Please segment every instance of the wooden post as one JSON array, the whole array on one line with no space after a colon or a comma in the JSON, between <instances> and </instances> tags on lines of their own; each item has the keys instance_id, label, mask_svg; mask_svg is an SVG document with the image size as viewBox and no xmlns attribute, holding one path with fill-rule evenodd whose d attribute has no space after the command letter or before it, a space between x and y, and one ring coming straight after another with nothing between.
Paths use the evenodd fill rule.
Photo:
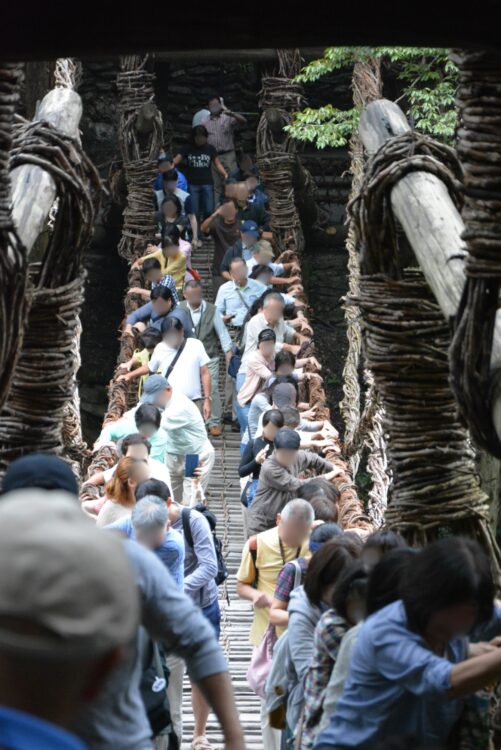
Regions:
<instances>
[{"instance_id":1,"label":"wooden post","mask_svg":"<svg viewBox=\"0 0 501 750\"><path fill-rule=\"evenodd\" d=\"M391 194L391 204L395 216L399 221L413 249L428 283L444 315L448 318L456 314L465 281L463 259L456 257L466 254L466 247L462 237L465 225L444 184L438 177L426 172L412 172L401 179L394 187ZM385 99L370 102L362 112L359 131L364 146L369 154L373 153L388 139L411 130L406 118L397 104ZM492 346L491 368L493 372L501 367L501 320L499 311ZM493 413L498 435L501 440L501 392L493 398Z\"/></svg>"},{"instance_id":2,"label":"wooden post","mask_svg":"<svg viewBox=\"0 0 501 750\"><path fill-rule=\"evenodd\" d=\"M13 217L20 237L27 250L31 250L44 227L51 208L56 197L56 186L50 174L37 165L25 164L11 171L11 192L13 207ZM79 95L71 89L57 88L49 92L42 100L35 119L47 121L64 134L76 138L80 137L78 127L82 113L82 103Z\"/></svg>"}]
</instances>

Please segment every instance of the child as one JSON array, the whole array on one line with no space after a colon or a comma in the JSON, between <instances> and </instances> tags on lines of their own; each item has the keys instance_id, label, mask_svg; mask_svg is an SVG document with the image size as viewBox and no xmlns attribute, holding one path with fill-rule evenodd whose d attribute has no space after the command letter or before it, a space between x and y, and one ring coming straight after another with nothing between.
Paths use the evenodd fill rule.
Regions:
<instances>
[{"instance_id":1,"label":"child","mask_svg":"<svg viewBox=\"0 0 501 750\"><path fill-rule=\"evenodd\" d=\"M127 362L121 364L119 369L127 370L127 372L149 363L151 356L155 348L162 340L162 333L157 329L149 326L139 337L139 344L141 348L134 351L132 358ZM143 386L147 375L140 378L138 390L138 397L142 396Z\"/></svg>"}]
</instances>

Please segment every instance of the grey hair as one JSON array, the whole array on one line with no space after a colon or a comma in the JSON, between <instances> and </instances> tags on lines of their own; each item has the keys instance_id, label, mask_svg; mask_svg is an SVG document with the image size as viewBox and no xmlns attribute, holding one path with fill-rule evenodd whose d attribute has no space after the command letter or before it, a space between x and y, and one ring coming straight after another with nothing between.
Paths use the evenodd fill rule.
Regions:
<instances>
[{"instance_id":1,"label":"grey hair","mask_svg":"<svg viewBox=\"0 0 501 750\"><path fill-rule=\"evenodd\" d=\"M281 520L285 521L294 520L310 524L313 524L315 518L313 509L310 503L306 500L298 498L288 502L282 510L280 514Z\"/></svg>"},{"instance_id":2,"label":"grey hair","mask_svg":"<svg viewBox=\"0 0 501 750\"><path fill-rule=\"evenodd\" d=\"M270 303L272 300L279 301L282 305L286 306L284 300L282 296L279 292L272 292L266 296L263 303L263 307L267 307Z\"/></svg>"},{"instance_id":3,"label":"grey hair","mask_svg":"<svg viewBox=\"0 0 501 750\"><path fill-rule=\"evenodd\" d=\"M147 495L137 502L132 511L131 518L134 529L142 531L153 531L166 526L169 517L167 507L164 501L153 495Z\"/></svg>"}]
</instances>

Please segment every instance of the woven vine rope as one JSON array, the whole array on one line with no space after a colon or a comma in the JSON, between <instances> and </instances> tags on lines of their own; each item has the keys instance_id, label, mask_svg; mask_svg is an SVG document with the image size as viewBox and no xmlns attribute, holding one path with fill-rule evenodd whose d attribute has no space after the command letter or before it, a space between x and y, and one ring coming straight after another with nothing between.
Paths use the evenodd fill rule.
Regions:
<instances>
[{"instance_id":1,"label":"woven vine rope","mask_svg":"<svg viewBox=\"0 0 501 750\"><path fill-rule=\"evenodd\" d=\"M19 99L19 91L22 78L22 67L18 64L0 63L0 409L7 398L22 338L24 322L30 299L27 284L27 254L18 236L12 220L9 169L9 155L12 144L16 106Z\"/></svg>"},{"instance_id":2,"label":"woven vine rope","mask_svg":"<svg viewBox=\"0 0 501 750\"><path fill-rule=\"evenodd\" d=\"M488 498L480 488L468 435L458 420L456 404L449 383L448 351L450 342L449 328L420 271L400 268L398 244L390 200L392 187L401 177L414 169L430 171L443 179L456 203L460 204L459 179L461 170L452 150L415 133L407 133L384 144L368 162L360 194L349 206L361 254L360 295L353 301L361 310L366 362L372 373L384 407L384 428L388 436L388 457L393 477L391 500L386 512L386 525L401 531L413 544L423 544L437 537L440 529L477 538L490 553L498 573L501 559L489 525Z\"/></svg>"},{"instance_id":3,"label":"woven vine rope","mask_svg":"<svg viewBox=\"0 0 501 750\"><path fill-rule=\"evenodd\" d=\"M498 53L457 51L451 56L459 67L459 83L457 98L460 120L457 147L464 169L464 205L462 214L466 229L463 235L468 251L465 263L466 282L457 317L451 353L451 371L452 383L462 415L476 442L501 459L501 444L492 420L491 396L494 390L499 393L500 379L499 344L496 353L496 373L492 372L491 357L501 281L501 57Z\"/></svg>"},{"instance_id":4,"label":"woven vine rope","mask_svg":"<svg viewBox=\"0 0 501 750\"><path fill-rule=\"evenodd\" d=\"M82 255L90 240L100 187L97 172L77 141L62 134L48 123L34 122L21 127L16 134L10 156L10 169L26 164L36 164L51 174L57 189L58 209L42 263L32 268L33 293L22 347L13 377L9 398L0 416L0 473L14 458L34 450L62 454L62 427L64 408L73 395L75 373L74 344L79 324L78 315L83 299L84 274L82 268Z\"/></svg>"}]
</instances>

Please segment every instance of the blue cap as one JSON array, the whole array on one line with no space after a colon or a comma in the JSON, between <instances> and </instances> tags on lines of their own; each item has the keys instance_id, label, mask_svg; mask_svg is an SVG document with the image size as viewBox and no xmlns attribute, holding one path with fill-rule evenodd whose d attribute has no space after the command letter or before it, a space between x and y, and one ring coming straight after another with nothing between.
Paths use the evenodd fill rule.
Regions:
<instances>
[{"instance_id":1,"label":"blue cap","mask_svg":"<svg viewBox=\"0 0 501 750\"><path fill-rule=\"evenodd\" d=\"M139 401L140 404L154 404L156 395L167 388L169 384L166 378L155 373L147 378L144 384L143 393Z\"/></svg>"},{"instance_id":2,"label":"blue cap","mask_svg":"<svg viewBox=\"0 0 501 750\"><path fill-rule=\"evenodd\" d=\"M256 238L259 237L259 229L257 224L254 221L249 220L241 222L240 231L243 233L253 234Z\"/></svg>"}]
</instances>

